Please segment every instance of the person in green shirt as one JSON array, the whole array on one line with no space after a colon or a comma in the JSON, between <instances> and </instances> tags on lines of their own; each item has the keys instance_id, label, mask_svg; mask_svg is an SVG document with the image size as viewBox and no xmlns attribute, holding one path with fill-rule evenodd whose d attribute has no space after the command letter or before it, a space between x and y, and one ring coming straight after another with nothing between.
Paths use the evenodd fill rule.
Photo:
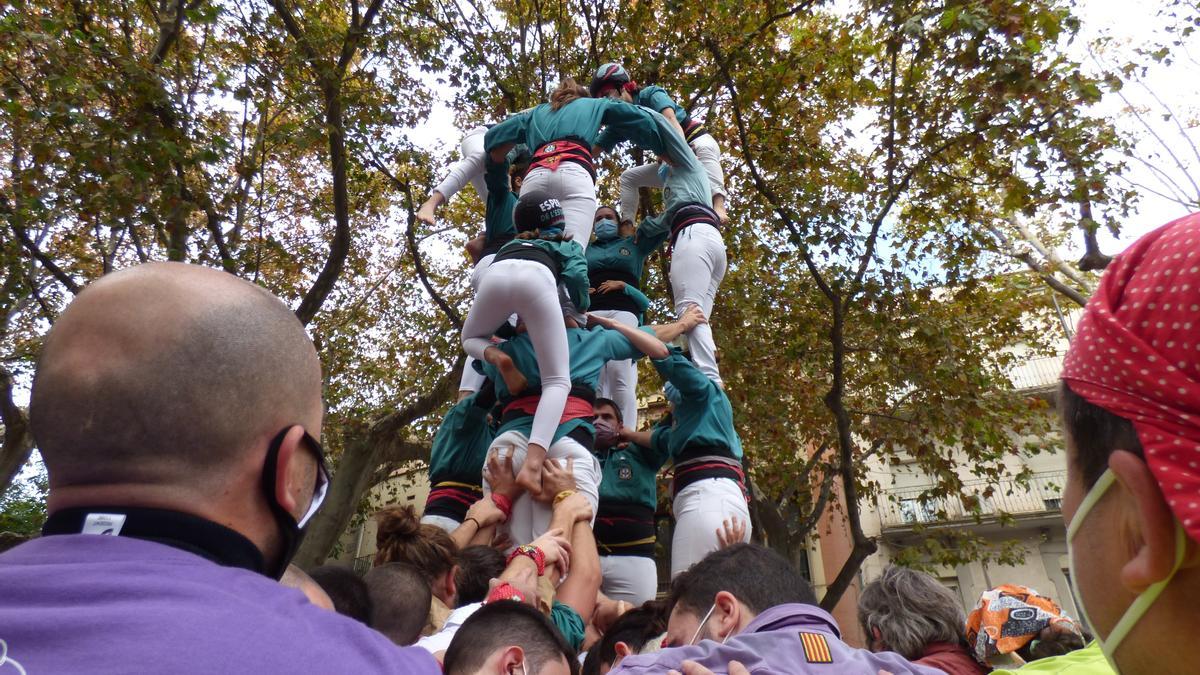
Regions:
<instances>
[{"instance_id":1,"label":"person in green shirt","mask_svg":"<svg viewBox=\"0 0 1200 675\"><path fill-rule=\"evenodd\" d=\"M702 318L697 310L670 324L634 329L602 317L588 317L597 327L583 328L571 318L561 319L569 349L570 391L556 428L551 434L547 454L539 457L529 450L545 391L541 357L532 336L521 325L516 336L494 347L521 376L521 388L514 390L502 375L496 360L485 360L477 366L495 383L496 396L503 410L493 447L521 473L534 461L538 462L539 481L547 457L563 467L570 461L578 491L587 497L594 511L599 505L600 464L593 454L595 429L592 424L594 393L603 365L613 359L639 358L643 355L667 355L664 340L674 339ZM549 525L551 510L544 502L555 498L554 494L545 494L540 483L532 489L521 485L522 493L514 499L506 528L511 539L517 545L527 543L544 533ZM484 493L490 493L490 482L485 474Z\"/></svg>"},{"instance_id":2,"label":"person in green shirt","mask_svg":"<svg viewBox=\"0 0 1200 675\"><path fill-rule=\"evenodd\" d=\"M434 437L429 464L429 476L430 490L420 522L437 526L451 533L462 524L471 505L482 498L482 468L486 460L488 450L495 437L495 431L490 419L491 410L495 402L495 390L485 378L479 391L457 402L447 413Z\"/></svg>"},{"instance_id":3,"label":"person in green shirt","mask_svg":"<svg viewBox=\"0 0 1200 675\"><path fill-rule=\"evenodd\" d=\"M712 135L662 88L657 86L640 87L619 63L608 63L598 67L590 87L590 94L595 98L613 97L648 108L663 115L690 145L706 173L711 193L712 206L723 224L728 222L723 170L721 164L721 149ZM623 220L636 221L639 204L639 188L662 188L664 184L658 163L649 163L629 169L622 173L620 180L621 205ZM614 135L602 133L597 145L606 152L616 145L617 140Z\"/></svg>"},{"instance_id":4,"label":"person in green shirt","mask_svg":"<svg viewBox=\"0 0 1200 675\"><path fill-rule=\"evenodd\" d=\"M565 78L556 91L551 94L550 102L513 115L489 130L485 136L485 148L497 162L517 143L523 143L532 151L533 161L522 188L548 192L561 201L565 214L565 231L585 249L589 243L596 206L595 173L591 150L603 126L616 140L628 140L640 145L657 132L649 110L610 98L594 99L571 78Z\"/></svg>"},{"instance_id":5,"label":"person in green shirt","mask_svg":"<svg viewBox=\"0 0 1200 675\"><path fill-rule=\"evenodd\" d=\"M676 347L671 347L667 356L652 359L653 366L665 380L664 390L671 407L671 424L667 427L659 426L652 432L622 431L622 438L669 454L674 465L673 508L676 523L673 537L671 569L673 578L721 546L718 534L726 520L750 523L744 486L743 453L741 442L734 426L732 407L725 392ZM749 541L751 527L747 528L742 540Z\"/></svg>"},{"instance_id":6,"label":"person in green shirt","mask_svg":"<svg viewBox=\"0 0 1200 675\"><path fill-rule=\"evenodd\" d=\"M620 410L615 401L598 397L594 405L596 437L595 453L600 462L602 475L599 497L599 506L594 531L599 550L603 578L602 591L607 597L640 605L657 595L657 569L654 558L655 548L655 515L657 504L657 474L670 457L663 447L655 448L620 441L620 431L624 425Z\"/></svg>"},{"instance_id":7,"label":"person in green shirt","mask_svg":"<svg viewBox=\"0 0 1200 675\"><path fill-rule=\"evenodd\" d=\"M541 466L564 408L570 388L569 357L558 288L561 282L575 307L588 307L586 262L579 244L562 237L563 211L560 201L547 194L527 189L514 209L514 222L520 236L502 247L481 279L476 297L463 324L461 343L469 356L492 364L509 391L520 393L527 381L505 352L492 345L491 337L515 312L524 324L537 356L541 392L528 441L530 457L537 460L524 464L516 480L523 490L540 491Z\"/></svg>"},{"instance_id":8,"label":"person in green shirt","mask_svg":"<svg viewBox=\"0 0 1200 675\"><path fill-rule=\"evenodd\" d=\"M618 224L615 209L602 205L596 212L593 229L595 240L586 252L591 286L591 313L611 318L633 327L640 326L649 301L639 288L645 259L665 241L667 233L663 232L657 235L636 237L632 223ZM632 361L612 361L604 367L597 394L617 401L623 417L631 427L637 427L637 370Z\"/></svg>"}]
</instances>

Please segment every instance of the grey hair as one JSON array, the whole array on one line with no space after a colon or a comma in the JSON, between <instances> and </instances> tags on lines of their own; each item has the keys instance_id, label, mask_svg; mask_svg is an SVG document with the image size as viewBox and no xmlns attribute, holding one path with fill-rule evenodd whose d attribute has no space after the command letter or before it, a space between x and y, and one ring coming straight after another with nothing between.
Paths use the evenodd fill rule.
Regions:
<instances>
[{"instance_id":1,"label":"grey hair","mask_svg":"<svg viewBox=\"0 0 1200 675\"><path fill-rule=\"evenodd\" d=\"M874 631L878 630L880 638L886 649L897 652L909 660L920 658L930 643L962 644L965 640L965 614L954 594L930 575L898 566L889 566L880 577L865 587L858 602L858 617L869 644L874 640Z\"/></svg>"}]
</instances>

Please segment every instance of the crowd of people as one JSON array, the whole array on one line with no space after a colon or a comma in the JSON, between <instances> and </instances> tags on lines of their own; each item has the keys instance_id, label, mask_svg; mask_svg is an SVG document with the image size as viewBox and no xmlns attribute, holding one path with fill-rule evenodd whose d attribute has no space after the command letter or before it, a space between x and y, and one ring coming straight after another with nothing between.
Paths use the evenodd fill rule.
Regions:
<instances>
[{"instance_id":1,"label":"crowd of people","mask_svg":"<svg viewBox=\"0 0 1200 675\"><path fill-rule=\"evenodd\" d=\"M1065 359L1059 399L1069 466L1062 502L1079 623L1033 589L1011 585L990 589L967 616L936 578L894 567L863 588L857 613L867 645L849 645L810 585L784 557L750 540L738 441L707 321L723 268L724 194L715 144L662 90L637 87L618 65L600 68L589 91L565 81L548 102L472 136L483 154L467 151L446 180L460 187L474 179L488 206L472 307L461 338L474 363L433 441L429 498L420 517L412 507L389 507L377 514L377 554L365 576L335 565L304 571L289 564L331 484L322 446L322 368L313 344L288 307L261 287L212 268L153 262L105 275L78 294L46 334L33 381L29 422L50 479L44 535L0 554L0 668L22 673L127 672L373 672L470 674L947 673L1193 673L1200 667L1181 639L1200 623L1200 470L1200 214L1170 223L1140 239L1108 266ZM622 193L662 182L665 212L632 228L636 207L596 208L591 156L629 139L663 158L622 177ZM654 239L669 244L675 321L643 327L637 280ZM671 414L648 431L637 431L629 363L645 356L663 378ZM673 466L670 590L658 598L653 521L660 469ZM512 168L517 143L529 148L529 167ZM444 182L423 218L456 190ZM597 299L616 294L628 299L593 312ZM672 343L688 334L689 355Z\"/></svg>"}]
</instances>

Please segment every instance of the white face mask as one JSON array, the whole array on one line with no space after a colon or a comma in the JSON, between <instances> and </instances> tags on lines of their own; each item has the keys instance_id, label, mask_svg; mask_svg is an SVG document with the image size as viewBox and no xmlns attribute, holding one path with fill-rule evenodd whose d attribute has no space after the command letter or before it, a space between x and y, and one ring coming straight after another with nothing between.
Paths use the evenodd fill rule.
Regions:
<instances>
[{"instance_id":1,"label":"white face mask","mask_svg":"<svg viewBox=\"0 0 1200 675\"><path fill-rule=\"evenodd\" d=\"M694 645L714 611L716 607L715 602L714 602L700 623L692 638L687 645ZM721 644L725 644L730 636L726 635L721 641Z\"/></svg>"},{"instance_id":2,"label":"white face mask","mask_svg":"<svg viewBox=\"0 0 1200 675\"><path fill-rule=\"evenodd\" d=\"M1082 620L1095 632L1103 654L1115 671L1120 672L1113 657L1120 644L1168 585L1183 564L1186 547L1186 535L1181 525L1176 521L1175 563L1169 575L1164 579L1152 585L1142 592L1127 609L1106 638L1100 637L1094 623L1088 618L1079 584L1076 563L1077 558L1072 547L1072 542L1086 517L1115 481L1115 475L1107 469L1083 498L1067 530L1067 541L1071 584Z\"/></svg>"}]
</instances>

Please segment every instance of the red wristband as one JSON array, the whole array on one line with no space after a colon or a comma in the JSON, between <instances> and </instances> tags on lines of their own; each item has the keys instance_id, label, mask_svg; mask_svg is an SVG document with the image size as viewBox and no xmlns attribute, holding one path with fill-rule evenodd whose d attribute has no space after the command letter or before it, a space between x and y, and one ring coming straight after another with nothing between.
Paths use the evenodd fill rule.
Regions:
<instances>
[{"instance_id":1,"label":"red wristband","mask_svg":"<svg viewBox=\"0 0 1200 675\"><path fill-rule=\"evenodd\" d=\"M543 551L539 548L530 544L526 544L516 548L509 556L507 560L507 564L511 564L513 560L519 556L526 556L533 560L537 568L538 577L545 575L546 557Z\"/></svg>"},{"instance_id":2,"label":"red wristband","mask_svg":"<svg viewBox=\"0 0 1200 675\"><path fill-rule=\"evenodd\" d=\"M496 601L509 600L513 600L519 602L525 602L524 595L511 584L505 582L498 585L490 591L485 600L485 604Z\"/></svg>"},{"instance_id":3,"label":"red wristband","mask_svg":"<svg viewBox=\"0 0 1200 675\"><path fill-rule=\"evenodd\" d=\"M502 513L504 514L506 521L511 517L512 509L513 507L511 499L504 495L493 492L491 494L491 498L493 502Z\"/></svg>"}]
</instances>

